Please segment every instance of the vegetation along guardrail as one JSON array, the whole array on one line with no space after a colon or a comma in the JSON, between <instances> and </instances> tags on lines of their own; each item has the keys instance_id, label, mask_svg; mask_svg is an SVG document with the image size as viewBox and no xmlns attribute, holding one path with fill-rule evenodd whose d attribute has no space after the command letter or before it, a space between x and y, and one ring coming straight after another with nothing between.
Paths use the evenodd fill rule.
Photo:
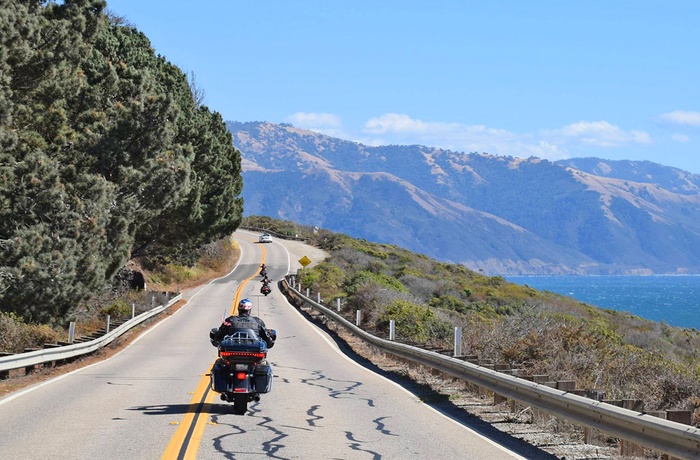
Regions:
<instances>
[{"instance_id":1,"label":"vegetation along guardrail","mask_svg":"<svg viewBox=\"0 0 700 460\"><path fill-rule=\"evenodd\" d=\"M690 459L700 458L700 431L695 427L678 423L580 396L512 376L438 353L376 337L356 326L337 313L305 296L282 280L280 284L283 292L294 304L305 304L337 322L356 335L384 352L436 369L448 375L465 380L505 397L541 410L574 423L599 430L608 434L679 458Z\"/></svg>"},{"instance_id":2,"label":"vegetation along guardrail","mask_svg":"<svg viewBox=\"0 0 700 460\"><path fill-rule=\"evenodd\" d=\"M178 294L166 304L156 307L141 314L125 322L111 331L100 337L93 340L64 346L42 349L29 352L9 355L0 357L0 372L6 372L10 370L29 367L41 364L69 359L93 352L107 345L124 333L135 326L160 313L181 299L182 295Z\"/></svg>"}]
</instances>

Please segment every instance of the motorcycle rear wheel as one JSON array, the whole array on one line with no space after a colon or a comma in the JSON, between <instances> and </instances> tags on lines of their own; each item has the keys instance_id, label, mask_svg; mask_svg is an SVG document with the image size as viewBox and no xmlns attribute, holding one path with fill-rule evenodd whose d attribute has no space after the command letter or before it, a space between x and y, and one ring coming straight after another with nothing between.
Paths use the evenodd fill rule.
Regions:
<instances>
[{"instance_id":1,"label":"motorcycle rear wheel","mask_svg":"<svg viewBox=\"0 0 700 460\"><path fill-rule=\"evenodd\" d=\"M248 394L235 394L233 402L234 404L234 413L237 415L243 415L247 412L248 398Z\"/></svg>"}]
</instances>

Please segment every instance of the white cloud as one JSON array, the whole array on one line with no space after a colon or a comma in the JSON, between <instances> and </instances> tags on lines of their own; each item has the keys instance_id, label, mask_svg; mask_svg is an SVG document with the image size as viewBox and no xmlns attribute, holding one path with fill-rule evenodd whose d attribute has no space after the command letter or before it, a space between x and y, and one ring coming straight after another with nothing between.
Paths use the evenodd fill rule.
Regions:
<instances>
[{"instance_id":1,"label":"white cloud","mask_svg":"<svg viewBox=\"0 0 700 460\"><path fill-rule=\"evenodd\" d=\"M521 154L517 156L533 156L554 161L569 158L570 156L566 149L559 145L542 140L535 144L520 144L519 147Z\"/></svg>"},{"instance_id":2,"label":"white cloud","mask_svg":"<svg viewBox=\"0 0 700 460\"><path fill-rule=\"evenodd\" d=\"M618 147L630 144L647 144L651 143L651 139L648 133L638 130L624 131L617 126L605 121L598 121L592 122L583 121L567 125L557 130L543 131L542 134L547 138L556 143L566 143L574 141L589 145L600 147Z\"/></svg>"},{"instance_id":3,"label":"white cloud","mask_svg":"<svg viewBox=\"0 0 700 460\"><path fill-rule=\"evenodd\" d=\"M298 127L308 129L315 127L332 128L340 128L342 124L341 118L337 115L325 113L312 113L298 112L286 118L288 121Z\"/></svg>"},{"instance_id":4,"label":"white cloud","mask_svg":"<svg viewBox=\"0 0 700 460\"><path fill-rule=\"evenodd\" d=\"M504 155L518 155L515 148L520 136L503 129L489 128L483 125L467 125L458 123L428 122L412 118L405 114L387 113L369 120L364 124L365 132L375 140L379 138L384 139L384 144L420 144L454 150L471 152L476 151Z\"/></svg>"},{"instance_id":5,"label":"white cloud","mask_svg":"<svg viewBox=\"0 0 700 460\"><path fill-rule=\"evenodd\" d=\"M375 141L367 145L406 144L419 144L466 152L484 152L492 154L520 157L534 156L545 159L556 160L568 158L571 152L581 146L609 148L652 143L650 135L644 131L634 130L626 131L606 121L587 122L583 121L567 125L557 130L543 130L536 134L526 133L521 134L498 128L492 128L482 125L469 125L457 123L431 122L415 119L406 114L388 113L368 120L364 125L367 136ZM376 141L382 139L381 143Z\"/></svg>"},{"instance_id":6,"label":"white cloud","mask_svg":"<svg viewBox=\"0 0 700 460\"><path fill-rule=\"evenodd\" d=\"M676 142L685 143L690 141L690 137L686 135L677 133L671 135L671 139Z\"/></svg>"},{"instance_id":7,"label":"white cloud","mask_svg":"<svg viewBox=\"0 0 700 460\"><path fill-rule=\"evenodd\" d=\"M458 138L471 135L494 135L498 136L510 134L507 130L488 128L482 125L466 125L458 123L430 122L425 122L421 120L415 120L404 114L388 113L369 120L365 123L365 128L372 134L403 134L421 135L430 138L441 136L446 136Z\"/></svg>"},{"instance_id":8,"label":"white cloud","mask_svg":"<svg viewBox=\"0 0 700 460\"><path fill-rule=\"evenodd\" d=\"M299 128L306 129L333 137L344 138L348 137L344 131L341 117L333 114L325 113L312 113L298 112L289 116L285 119L290 123Z\"/></svg>"},{"instance_id":9,"label":"white cloud","mask_svg":"<svg viewBox=\"0 0 700 460\"><path fill-rule=\"evenodd\" d=\"M658 119L665 123L684 126L700 127L700 112L688 111L677 110L659 115Z\"/></svg>"}]
</instances>

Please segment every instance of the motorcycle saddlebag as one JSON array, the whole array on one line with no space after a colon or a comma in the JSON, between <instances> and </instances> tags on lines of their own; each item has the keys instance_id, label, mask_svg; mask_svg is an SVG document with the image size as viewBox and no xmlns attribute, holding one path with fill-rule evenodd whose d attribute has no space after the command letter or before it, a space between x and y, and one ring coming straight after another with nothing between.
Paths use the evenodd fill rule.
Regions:
<instances>
[{"instance_id":1,"label":"motorcycle saddlebag","mask_svg":"<svg viewBox=\"0 0 700 460\"><path fill-rule=\"evenodd\" d=\"M255 381L255 388L257 393L267 393L271 391L273 378L271 366L268 364L256 366L254 373Z\"/></svg>"},{"instance_id":2,"label":"motorcycle saddlebag","mask_svg":"<svg viewBox=\"0 0 700 460\"><path fill-rule=\"evenodd\" d=\"M211 389L216 392L222 393L227 391L227 384L229 369L227 365L217 362L213 366L211 372Z\"/></svg>"}]
</instances>

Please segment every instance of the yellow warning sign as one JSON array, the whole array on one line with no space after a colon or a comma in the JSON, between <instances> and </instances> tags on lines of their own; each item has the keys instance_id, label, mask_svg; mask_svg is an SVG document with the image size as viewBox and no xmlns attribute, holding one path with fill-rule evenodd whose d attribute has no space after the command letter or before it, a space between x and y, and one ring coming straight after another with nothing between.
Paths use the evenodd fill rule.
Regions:
<instances>
[{"instance_id":1,"label":"yellow warning sign","mask_svg":"<svg viewBox=\"0 0 700 460\"><path fill-rule=\"evenodd\" d=\"M312 262L307 256L303 256L302 258L297 261L300 263L304 268Z\"/></svg>"}]
</instances>

